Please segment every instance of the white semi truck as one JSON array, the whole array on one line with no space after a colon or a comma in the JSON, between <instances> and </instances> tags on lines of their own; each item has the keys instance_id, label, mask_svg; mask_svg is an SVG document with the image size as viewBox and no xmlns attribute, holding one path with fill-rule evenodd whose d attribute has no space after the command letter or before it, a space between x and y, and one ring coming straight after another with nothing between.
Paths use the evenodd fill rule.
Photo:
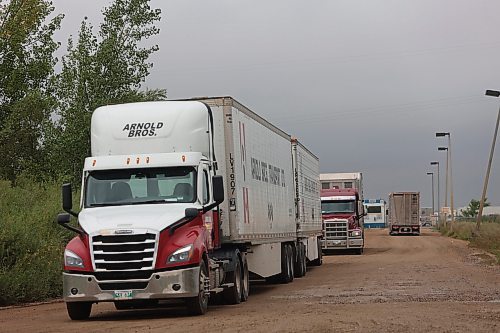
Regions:
<instances>
[{"instance_id":1,"label":"white semi truck","mask_svg":"<svg viewBox=\"0 0 500 333\"><path fill-rule=\"evenodd\" d=\"M386 204L385 200L381 199L364 199L363 203L365 210L366 215L364 219L364 226L369 229L374 228L387 228L387 213Z\"/></svg>"},{"instance_id":2,"label":"white semi truck","mask_svg":"<svg viewBox=\"0 0 500 333\"><path fill-rule=\"evenodd\" d=\"M284 283L306 274L306 263L321 265L321 208L318 158L297 141L230 97L136 103L99 107L91 117L91 156L84 161L79 214L72 210L72 191L70 183L62 186L64 212L58 216L58 223L78 234L67 244L64 254L63 295L70 318L76 320L89 318L93 302L114 302L117 309L143 306L174 299L184 301L190 314L202 314L206 312L210 295L219 295L227 303L235 304L248 299L250 275ZM69 224L71 216L77 217L77 225Z\"/></svg>"}]
</instances>

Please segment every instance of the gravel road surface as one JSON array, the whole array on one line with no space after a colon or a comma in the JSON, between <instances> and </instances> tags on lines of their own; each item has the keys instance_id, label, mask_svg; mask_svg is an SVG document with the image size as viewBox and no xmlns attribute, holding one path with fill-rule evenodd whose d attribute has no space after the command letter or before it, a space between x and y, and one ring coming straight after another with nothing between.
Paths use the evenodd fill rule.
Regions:
<instances>
[{"instance_id":1,"label":"gravel road surface","mask_svg":"<svg viewBox=\"0 0 500 333\"><path fill-rule=\"evenodd\" d=\"M0 309L0 332L200 332L326 332L330 331L343 332L500 332L500 266L491 264L491 258L483 252L468 248L466 242L443 237L427 229L420 237L389 236L387 230L367 230L367 248L363 255L330 255L325 257L323 266L309 268L305 278L295 279L293 283L286 285L271 285L258 282L253 283L249 300L239 305L210 306L207 315L199 317L188 317L182 307L167 307L151 309L117 311L112 304L102 303L93 306L90 320L82 322L69 320L63 302Z\"/></svg>"}]
</instances>

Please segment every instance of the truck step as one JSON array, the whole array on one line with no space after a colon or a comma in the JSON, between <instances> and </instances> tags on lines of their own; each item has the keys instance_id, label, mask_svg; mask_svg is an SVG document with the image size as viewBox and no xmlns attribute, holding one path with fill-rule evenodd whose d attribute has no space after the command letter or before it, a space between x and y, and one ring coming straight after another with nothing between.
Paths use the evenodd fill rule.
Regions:
<instances>
[{"instance_id":1,"label":"truck step","mask_svg":"<svg viewBox=\"0 0 500 333\"><path fill-rule=\"evenodd\" d=\"M229 288L234 286L234 283L224 283L226 284L222 284L221 287L225 288Z\"/></svg>"},{"instance_id":2,"label":"truck step","mask_svg":"<svg viewBox=\"0 0 500 333\"><path fill-rule=\"evenodd\" d=\"M221 292L225 289L224 288L218 287L219 288L214 288L209 290L210 293L212 294L216 294Z\"/></svg>"},{"instance_id":3,"label":"truck step","mask_svg":"<svg viewBox=\"0 0 500 333\"><path fill-rule=\"evenodd\" d=\"M212 269L212 270L223 266L224 264L228 264L229 262L229 260L211 260L210 263L210 269Z\"/></svg>"}]
</instances>

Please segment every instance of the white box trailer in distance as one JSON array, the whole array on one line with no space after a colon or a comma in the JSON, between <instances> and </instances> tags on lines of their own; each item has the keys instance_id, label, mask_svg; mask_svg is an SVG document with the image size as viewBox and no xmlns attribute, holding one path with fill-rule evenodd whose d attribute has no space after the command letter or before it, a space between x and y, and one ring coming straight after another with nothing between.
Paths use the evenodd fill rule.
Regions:
<instances>
[{"instance_id":1,"label":"white box trailer in distance","mask_svg":"<svg viewBox=\"0 0 500 333\"><path fill-rule=\"evenodd\" d=\"M286 283L306 274L306 262L321 265L320 239L322 234L321 226L318 159L301 144L230 97L192 100L137 103L100 107L92 116L91 139L92 156L85 160L80 213L73 213L71 205L71 186L63 185L63 209L78 218L78 228L69 226L70 214L60 214L57 222L79 234L66 246L63 279L63 294L71 319L89 318L93 302L114 302L118 309L157 302L165 299L180 298L185 300L191 313L202 314L206 311L209 294L221 294L227 303L238 303L247 299L249 290L249 274Z\"/></svg>"}]
</instances>

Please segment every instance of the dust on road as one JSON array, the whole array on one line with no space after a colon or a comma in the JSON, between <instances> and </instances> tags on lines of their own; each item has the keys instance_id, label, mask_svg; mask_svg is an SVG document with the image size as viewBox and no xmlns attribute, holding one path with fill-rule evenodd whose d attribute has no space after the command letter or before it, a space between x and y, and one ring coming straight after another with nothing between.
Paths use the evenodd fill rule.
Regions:
<instances>
[{"instance_id":1,"label":"dust on road","mask_svg":"<svg viewBox=\"0 0 500 333\"><path fill-rule=\"evenodd\" d=\"M468 248L466 242L443 237L436 233L426 229L420 237L389 236L387 230L367 230L366 238L367 248L364 255L338 255L325 257L323 266L309 269L305 278L295 279L293 283L286 285L270 285L258 282L253 284L249 300L239 305L211 306L206 316L196 317L187 316L184 309L175 307L141 310L116 311L112 304L104 303L94 305L90 320L82 322L72 321L67 317L65 306L63 302L0 310L0 332L200 332L209 330L223 332L323 332L327 331L348 332L450 332L500 332L500 267L489 265L480 251Z\"/></svg>"}]
</instances>

